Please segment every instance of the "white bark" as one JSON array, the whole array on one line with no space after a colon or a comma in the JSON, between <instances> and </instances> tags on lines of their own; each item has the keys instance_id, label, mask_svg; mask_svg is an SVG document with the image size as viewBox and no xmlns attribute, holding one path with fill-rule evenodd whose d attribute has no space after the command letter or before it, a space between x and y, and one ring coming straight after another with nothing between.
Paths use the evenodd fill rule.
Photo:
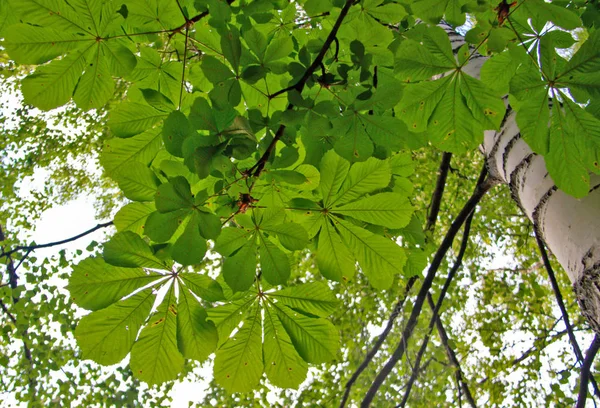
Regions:
<instances>
[{"instance_id":1,"label":"white bark","mask_svg":"<svg viewBox=\"0 0 600 408\"><path fill-rule=\"evenodd\" d=\"M540 235L567 273L575 291L584 315L596 332L600 333L600 175L591 175L590 194L579 200L558 190L547 171L543 157L534 153L522 138L515 120L516 114L510 107L500 132L487 131L482 149L487 158L488 168L491 174L509 185L513 198L532 222Z\"/></svg>"},{"instance_id":2,"label":"white bark","mask_svg":"<svg viewBox=\"0 0 600 408\"><path fill-rule=\"evenodd\" d=\"M559 190L548 173L543 157L534 153L521 136L516 121L516 113L509 106L500 131L486 131L482 150L485 154L490 175L509 185L513 198L532 222L537 231L568 275L583 313L594 330L600 334L600 175L590 174L590 193L582 199L577 199ZM474 57L462 71L479 79L480 69L487 58L475 53ZM464 43L464 38L455 32L447 24L439 24L448 34L455 53ZM548 126L544 122L539 126Z\"/></svg>"}]
</instances>

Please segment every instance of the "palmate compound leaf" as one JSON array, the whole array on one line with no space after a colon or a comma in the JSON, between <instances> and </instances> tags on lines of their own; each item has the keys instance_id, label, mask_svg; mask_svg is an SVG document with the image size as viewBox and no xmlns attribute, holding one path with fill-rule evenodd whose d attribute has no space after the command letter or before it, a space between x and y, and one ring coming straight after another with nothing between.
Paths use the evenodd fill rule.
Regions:
<instances>
[{"instance_id":1,"label":"palmate compound leaf","mask_svg":"<svg viewBox=\"0 0 600 408\"><path fill-rule=\"evenodd\" d=\"M136 377L149 384L157 384L167 381L174 380L183 368L184 358L178 348L177 339L177 319L178 311L174 288L172 284L165 297L148 323L142 330L138 339L134 344L131 350L130 368Z\"/></svg>"},{"instance_id":2,"label":"palmate compound leaf","mask_svg":"<svg viewBox=\"0 0 600 408\"><path fill-rule=\"evenodd\" d=\"M304 379L307 372L307 362L319 363L329 361L335 357L339 341L337 330L330 322L322 318L327 316L337 307L337 301L326 285L318 282L314 282L273 292L254 293L243 298L209 310L209 319L216 323L221 345L215 360L215 380L230 392L241 392L254 388L262 377L263 367L268 379L275 385L288 388L296 388ZM232 332L243 320L243 327L229 338Z\"/></svg>"},{"instance_id":3,"label":"palmate compound leaf","mask_svg":"<svg viewBox=\"0 0 600 408\"><path fill-rule=\"evenodd\" d=\"M19 61L26 63L41 63L62 55L68 52L63 58L39 67L34 73L23 80L22 87L25 102L44 110L49 110L67 103L72 96L79 108L86 110L103 106L113 96L115 84L112 75L125 75L133 69L136 63L136 59L132 52L121 43L121 39L108 39L111 30L122 20L122 16L116 12L115 4L108 2L101 6L101 2L79 0L72 2L56 1L25 0L12 3L16 13L20 14L23 21L35 23L36 28L22 23L8 29L6 39L7 49Z\"/></svg>"},{"instance_id":4,"label":"palmate compound leaf","mask_svg":"<svg viewBox=\"0 0 600 408\"><path fill-rule=\"evenodd\" d=\"M325 155L321 164L321 182L325 184L320 188L325 208L321 210L321 214L311 211L302 212L298 219L305 219L307 225L311 225L310 229L319 233L316 261L320 271L326 278L337 281L348 281L354 276L356 260L375 288L386 289L392 284L394 275L402 271L406 260L404 250L391 240L344 220L339 216L350 217L360 221L392 228L393 224L400 228L405 227L410 221L414 210L404 195L389 192L375 193L389 186L392 176L392 162L397 173L406 174L400 169L406 167L406 160L402 157L390 160L371 159L351 165L331 151ZM344 177L336 168L346 170ZM313 208L308 205L303 205L307 208ZM376 192L371 196L365 195Z\"/></svg>"},{"instance_id":5,"label":"palmate compound leaf","mask_svg":"<svg viewBox=\"0 0 600 408\"><path fill-rule=\"evenodd\" d=\"M71 295L71 299L80 307L91 310L97 310L102 309L114 303L138 289L164 276L153 272L147 272L140 268L130 268L116 267L106 263L100 258L87 258L74 267L67 288Z\"/></svg>"},{"instance_id":6,"label":"palmate compound leaf","mask_svg":"<svg viewBox=\"0 0 600 408\"><path fill-rule=\"evenodd\" d=\"M140 328L147 318L155 299L152 289L148 288L124 300L103 309L94 312L82 318L75 331L75 336L83 354L83 359L91 359L100 364L109 365L117 363L126 357L135 341Z\"/></svg>"},{"instance_id":7,"label":"palmate compound leaf","mask_svg":"<svg viewBox=\"0 0 600 408\"><path fill-rule=\"evenodd\" d=\"M421 132L426 131L431 141L439 148L447 151L460 153L477 146L482 140L484 130L498 130L506 110L500 94L485 85L480 81L458 70L449 75L434 81L426 81L408 85L398 106L400 117L412 132Z\"/></svg>"}]
</instances>

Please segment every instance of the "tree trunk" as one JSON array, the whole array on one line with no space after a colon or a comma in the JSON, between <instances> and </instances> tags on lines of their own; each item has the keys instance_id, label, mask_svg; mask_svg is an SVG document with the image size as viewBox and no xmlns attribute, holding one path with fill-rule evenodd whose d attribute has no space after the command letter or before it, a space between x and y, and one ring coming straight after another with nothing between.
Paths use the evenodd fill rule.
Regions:
<instances>
[{"instance_id":1,"label":"tree trunk","mask_svg":"<svg viewBox=\"0 0 600 408\"><path fill-rule=\"evenodd\" d=\"M516 113L509 108L500 132L487 131L482 149L487 159L487 163L490 174L508 184L513 198L532 222L537 231L567 273L573 286L579 303L584 315L596 333L600 332L600 176L591 174L589 195L581 199L577 199L557 189L554 182L547 172L543 157L534 153L522 138L516 123Z\"/></svg>"},{"instance_id":2,"label":"tree trunk","mask_svg":"<svg viewBox=\"0 0 600 408\"><path fill-rule=\"evenodd\" d=\"M487 160L487 164L490 175L509 185L513 198L534 225L538 234L546 243L568 275L583 313L595 332L600 334L600 175L590 174L590 193L580 200L570 196L558 189L547 171L543 157L535 153L521 137L516 121L516 113L509 105L500 131L486 131L483 144L481 148ZM468 74L478 78L482 66L488 58L475 53L463 71ZM456 33L448 24L439 24L448 34L455 54L464 43L464 37ZM545 122L539 126L548 126Z\"/></svg>"}]
</instances>

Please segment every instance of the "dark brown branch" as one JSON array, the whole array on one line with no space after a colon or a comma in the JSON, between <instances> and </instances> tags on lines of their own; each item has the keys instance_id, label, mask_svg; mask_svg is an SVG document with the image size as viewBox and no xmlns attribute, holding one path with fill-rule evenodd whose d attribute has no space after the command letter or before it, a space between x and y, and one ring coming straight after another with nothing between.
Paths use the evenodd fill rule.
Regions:
<instances>
[{"instance_id":1,"label":"dark brown branch","mask_svg":"<svg viewBox=\"0 0 600 408\"><path fill-rule=\"evenodd\" d=\"M442 158L438 172L438 176L435 189L432 195L425 231L433 233L438 215L447 179L448 172L449 172L452 153L444 152Z\"/></svg>"},{"instance_id":2,"label":"dark brown branch","mask_svg":"<svg viewBox=\"0 0 600 408\"><path fill-rule=\"evenodd\" d=\"M284 93L294 89L301 93L307 81L310 77L321 65L326 53L334 40L340 27L350 8L353 4L353 0L347 0L338 17L332 29L324 43L319 53L313 62L296 84L278 91L268 96L270 100ZM285 125L280 125L273 139L264 153L253 167L246 171L246 175L252 175L256 177L260 176L264 167L276 145L283 135L285 129ZM293 105L289 104L287 109L292 109Z\"/></svg>"},{"instance_id":3,"label":"dark brown branch","mask_svg":"<svg viewBox=\"0 0 600 408\"><path fill-rule=\"evenodd\" d=\"M484 167L479 180L473 193L452 224L434 256L415 302L414 306L408 321L403 331L401 339L398 344L391 357L378 374L366 394L361 404L361 408L369 407L379 389L396 364L402 357L404 353L405 347L415 328L427 294L431 287L437 271L449 248L451 247L453 240L467 218L475 208L482 198L492 187L498 183L498 180L488 177L482 182L479 181L487 174Z\"/></svg>"},{"instance_id":4,"label":"dark brown branch","mask_svg":"<svg viewBox=\"0 0 600 408\"><path fill-rule=\"evenodd\" d=\"M549 259L544 243L538 233L536 228L534 228L536 239L544 265L548 274L554 294L562 316L568 335L571 344L573 348L576 359L580 364L583 364L584 358L579 345L575 336L573 330L567 310L564 303L563 297L561 292L554 272ZM598 388L598 385L593 375L590 375L590 381L594 389L594 394L598 397L600 397L600 392Z\"/></svg>"},{"instance_id":5,"label":"dark brown branch","mask_svg":"<svg viewBox=\"0 0 600 408\"><path fill-rule=\"evenodd\" d=\"M51 247L60 245L71 242L90 234L100 229L113 225L113 220L108 222L99 224L92 228L84 232L72 237L62 240L44 244L36 245L22 246L18 246L9 251L0 253L0 257L10 257L14 253L21 250L33 251L39 249Z\"/></svg>"},{"instance_id":6,"label":"dark brown branch","mask_svg":"<svg viewBox=\"0 0 600 408\"><path fill-rule=\"evenodd\" d=\"M397 317L401 312L405 301L417 278L417 276L413 276L409 280L406 285L404 293L395 305L384 330L379 336L372 349L368 352L360 366L356 370L348 381L345 386L345 391L342 400L340 404L340 408L344 407L348 399L352 387L360 375L367 367L379 350L389 334Z\"/></svg>"},{"instance_id":7,"label":"dark brown branch","mask_svg":"<svg viewBox=\"0 0 600 408\"><path fill-rule=\"evenodd\" d=\"M592 364L598 351L600 347L600 339L597 334L596 334L592 343L587 351L581 370L580 377L580 386L577 404L575 408L584 408L587 396L588 388L588 383L590 379L591 375L591 370Z\"/></svg>"},{"instance_id":8,"label":"dark brown branch","mask_svg":"<svg viewBox=\"0 0 600 408\"><path fill-rule=\"evenodd\" d=\"M467 247L470 231L471 223L475 212L473 210L468 216L465 223L461 245L455 262L448 275L436 303L429 292L427 292L427 300L429 305L432 310L432 316L430 320L427 333L422 343L415 360L414 366L401 402L399 407L404 407L409 397L413 385L416 379L421 360L427 348L434 326L441 327L440 337L442 337L442 332L447 336L440 318L440 311L441 307L452 281L462 264L462 260ZM468 401L475 407L472 397ZM468 389L463 380L462 384ZM456 371L460 370L459 364ZM467 395L471 396L470 390ZM457 363L457 361L452 361L452 363ZM445 345L447 345L447 337Z\"/></svg>"}]
</instances>

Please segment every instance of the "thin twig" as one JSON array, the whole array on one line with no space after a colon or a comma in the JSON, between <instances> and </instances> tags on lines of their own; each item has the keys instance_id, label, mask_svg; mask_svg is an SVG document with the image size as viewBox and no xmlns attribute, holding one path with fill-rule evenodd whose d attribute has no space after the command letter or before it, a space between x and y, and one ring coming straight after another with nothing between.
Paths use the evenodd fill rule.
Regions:
<instances>
[{"instance_id":1,"label":"thin twig","mask_svg":"<svg viewBox=\"0 0 600 408\"><path fill-rule=\"evenodd\" d=\"M571 345L572 345L577 362L583 365L584 358L580 347L574 334L572 325L571 325L570 320L563 298L562 294L552 267L543 241L539 235L537 229L534 228L535 235L542 259L550 280L552 288L564 322ZM590 375L590 381L594 389L594 394L598 397L600 397L600 392L598 388L598 385L593 375Z\"/></svg>"},{"instance_id":2,"label":"thin twig","mask_svg":"<svg viewBox=\"0 0 600 408\"><path fill-rule=\"evenodd\" d=\"M587 396L588 390L588 384L591 374L591 367L595 357L597 353L600 348L600 337L596 334L592 343L586 353L583 365L581 369L580 378L580 386L577 404L576 403L576 408L584 408Z\"/></svg>"},{"instance_id":3,"label":"thin twig","mask_svg":"<svg viewBox=\"0 0 600 408\"><path fill-rule=\"evenodd\" d=\"M18 251L23 250L33 251L39 249L51 247L60 245L71 242L90 234L100 229L113 225L113 220L108 222L99 224L92 228L84 232L72 237L62 240L48 243L44 244L24 246L18 246L9 251L0 253L0 257L9 257L14 253Z\"/></svg>"},{"instance_id":4,"label":"thin twig","mask_svg":"<svg viewBox=\"0 0 600 408\"><path fill-rule=\"evenodd\" d=\"M417 276L413 276L409 280L406 285L403 295L398 301L394 307L383 332L379 336L372 349L368 352L360 366L356 370L348 381L345 386L345 391L342 400L340 404L340 408L344 407L348 399L352 387L362 372L364 371L375 356L390 333L396 319L402 310L405 301L412 287L417 279Z\"/></svg>"},{"instance_id":5,"label":"thin twig","mask_svg":"<svg viewBox=\"0 0 600 408\"><path fill-rule=\"evenodd\" d=\"M452 224L434 256L415 302L413 309L406 325L403 331L401 339L392 355L376 377L361 404L361 408L369 407L379 389L396 364L402 357L404 353L406 344L411 336L415 328L427 294L432 285L436 273L446 253L451 246L456 235L469 215L475 208L482 198L494 185L498 184L498 180L487 176L483 182L478 181L477 185L473 193ZM480 180L487 174L484 166L481 173Z\"/></svg>"},{"instance_id":6,"label":"thin twig","mask_svg":"<svg viewBox=\"0 0 600 408\"><path fill-rule=\"evenodd\" d=\"M327 52L335 38L340 27L350 8L354 2L353 0L347 0L338 17L333 27L316 58L296 84L283 89L268 96L270 100L290 90L295 90L301 93L306 83L311 76L320 66ZM276 145L283 135L285 129L285 125L280 125L273 139L262 156L257 163L245 172L249 175L251 174L256 177L260 176L265 165ZM288 110L293 108L293 104L288 104Z\"/></svg>"}]
</instances>

